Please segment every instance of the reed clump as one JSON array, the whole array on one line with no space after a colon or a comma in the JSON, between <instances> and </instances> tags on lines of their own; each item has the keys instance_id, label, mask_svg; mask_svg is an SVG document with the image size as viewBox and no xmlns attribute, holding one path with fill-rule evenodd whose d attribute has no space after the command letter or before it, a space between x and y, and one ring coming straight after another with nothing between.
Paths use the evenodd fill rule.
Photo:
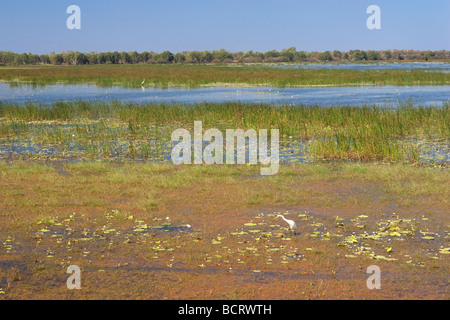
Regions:
<instances>
[{"instance_id":1,"label":"reed clump","mask_svg":"<svg viewBox=\"0 0 450 320\"><path fill-rule=\"evenodd\" d=\"M448 103L441 107L414 107L412 102L402 105L397 108L383 108L372 106L342 106L330 107L295 105L276 106L265 104L248 104L235 102L221 103L200 103L193 105L156 103L140 104L113 102L92 102L74 101L72 102L57 102L52 105L0 103L0 140L5 141L30 141L34 144L60 146L64 150L81 150L88 153L90 158L122 156L132 158L150 158L167 159L172 145L170 139L172 130L182 127L192 131L194 121L202 121L204 129L210 128L227 129L279 129L281 140L293 144L302 144L312 158L322 160L395 161L418 162L417 145L403 143L408 139L419 139L448 141L450 136L450 115Z\"/></svg>"}]
</instances>

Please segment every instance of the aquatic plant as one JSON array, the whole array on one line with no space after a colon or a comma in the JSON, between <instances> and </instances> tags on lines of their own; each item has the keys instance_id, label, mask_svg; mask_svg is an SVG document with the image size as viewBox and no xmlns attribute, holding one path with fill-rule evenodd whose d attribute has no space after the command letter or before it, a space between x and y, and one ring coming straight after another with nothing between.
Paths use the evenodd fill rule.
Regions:
<instances>
[{"instance_id":1,"label":"aquatic plant","mask_svg":"<svg viewBox=\"0 0 450 320\"><path fill-rule=\"evenodd\" d=\"M223 130L228 128L255 129L280 129L281 154L292 160L300 158L313 160L403 161L413 163L419 162L419 153L424 141L442 146L444 158L435 158L436 162L449 162L445 149L450 135L450 120L449 103L441 107L413 107L412 103L405 104L396 109L380 108L374 106L352 107L290 106L273 106L265 104L221 103L201 103L193 105L173 104L133 104L116 102L58 102L52 105L30 104L22 105L0 102L0 135L4 155L15 145L26 144L46 155L51 154L60 157L68 156L111 159L168 159L172 145L170 139L172 130L182 127L192 130L194 121L202 121L205 127Z\"/></svg>"}]
</instances>

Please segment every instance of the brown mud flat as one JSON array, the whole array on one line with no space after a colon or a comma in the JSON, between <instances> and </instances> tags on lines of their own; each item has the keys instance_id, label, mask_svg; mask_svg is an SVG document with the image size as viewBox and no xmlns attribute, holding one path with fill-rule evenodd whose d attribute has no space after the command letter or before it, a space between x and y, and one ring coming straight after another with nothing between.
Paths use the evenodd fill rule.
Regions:
<instances>
[{"instance_id":1,"label":"brown mud flat","mask_svg":"<svg viewBox=\"0 0 450 320\"><path fill-rule=\"evenodd\" d=\"M57 168L47 165L19 161L11 163L0 162L0 299L449 299L449 186L449 170L378 164L310 165L282 166L278 175L271 177L258 177L259 168L255 166L186 166L129 164L119 165L98 163L66 164ZM66 285L70 264L81 267L81 290L69 290ZM370 275L366 271L370 265L379 265L381 272L381 289L368 290L366 282ZM298 228L294 235L276 214L281 214L296 221Z\"/></svg>"}]
</instances>

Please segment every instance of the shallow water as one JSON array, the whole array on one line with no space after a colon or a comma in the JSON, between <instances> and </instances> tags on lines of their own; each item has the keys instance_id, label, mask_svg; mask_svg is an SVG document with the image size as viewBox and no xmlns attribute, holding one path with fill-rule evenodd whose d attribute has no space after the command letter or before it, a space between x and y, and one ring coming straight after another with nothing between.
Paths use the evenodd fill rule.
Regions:
<instances>
[{"instance_id":1,"label":"shallow water","mask_svg":"<svg viewBox=\"0 0 450 320\"><path fill-rule=\"evenodd\" d=\"M364 71L365 70L385 70L392 69L401 70L424 69L443 72L450 72L450 63L438 62L383 62L361 63L344 62L344 63L331 62L321 63L315 63L304 62L300 63L281 63L267 64L268 67L287 69L333 69L356 70Z\"/></svg>"},{"instance_id":2,"label":"shallow water","mask_svg":"<svg viewBox=\"0 0 450 320\"><path fill-rule=\"evenodd\" d=\"M72 101L76 100L93 101L111 101L116 100L121 102L140 103L178 103L191 104L203 102L231 102L285 104L296 104L329 106L346 105L373 105L394 107L412 100L415 105L430 106L441 106L450 100L450 86L361 86L339 87L312 87L290 88L256 87L235 88L229 87L207 87L191 89L181 88L126 88L115 86L106 88L88 84L74 85L48 85L44 87L37 87L30 85L11 86L5 83L0 83L0 101L22 104L27 103L53 103L59 101Z\"/></svg>"},{"instance_id":3,"label":"shallow water","mask_svg":"<svg viewBox=\"0 0 450 320\"><path fill-rule=\"evenodd\" d=\"M43 145L30 140L22 139L20 140L0 140L0 160L34 159L39 160L59 160L69 162L73 162L82 161L93 157L107 160L130 161L146 161L167 162L172 163L171 152L174 146L173 142L165 139L158 141L152 141L145 143L148 152L144 155L137 141L135 143L136 155L131 157L129 152L130 148L129 141L126 139L101 143L97 146L95 155L90 154L90 151L80 144L71 141L68 145L52 144L47 144ZM448 139L405 139L396 142L400 143L406 147L412 147L417 150L418 156L417 160L419 163L438 164L450 164L450 145ZM313 140L305 141L289 139L280 140L279 151L279 161L284 164L307 163L316 163L321 160L316 158L311 154L310 145ZM249 142L246 143L245 163L249 163ZM105 143L109 144L110 155L103 154ZM209 141L203 141L203 149L209 144ZM236 150L234 156L236 159Z\"/></svg>"}]
</instances>

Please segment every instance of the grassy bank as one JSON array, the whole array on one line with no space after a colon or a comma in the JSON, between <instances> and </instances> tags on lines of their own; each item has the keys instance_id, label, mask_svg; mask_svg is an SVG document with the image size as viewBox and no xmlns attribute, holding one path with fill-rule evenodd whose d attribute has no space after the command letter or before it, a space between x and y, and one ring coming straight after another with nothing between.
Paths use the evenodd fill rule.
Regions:
<instances>
[{"instance_id":1,"label":"grassy bank","mask_svg":"<svg viewBox=\"0 0 450 320\"><path fill-rule=\"evenodd\" d=\"M415 163L419 160L417 146L413 143L405 144L404 140L419 139L447 143L450 136L450 119L449 104L440 108L403 106L397 109L378 108L369 106L359 107L281 106L272 106L264 104L249 104L233 103L213 104L209 103L192 105L145 104L70 102L60 102L50 106L33 104L21 105L0 103L0 137L5 144L14 142L42 146L55 151L54 157L63 159L65 155L84 158L137 158L141 159L160 158L168 155L172 145L170 141L172 131L181 127L193 130L193 121L202 121L204 130L211 128L217 128L223 132L227 129L279 129L283 147L287 147L305 146L303 152L313 159L335 160L340 159L367 161L403 161ZM74 152L79 152L78 157Z\"/></svg>"},{"instance_id":2,"label":"grassy bank","mask_svg":"<svg viewBox=\"0 0 450 320\"><path fill-rule=\"evenodd\" d=\"M166 164L116 164L92 162L73 164L54 162L50 165L18 161L12 163L0 162L0 278L0 299L272 299L276 297L280 299L447 299L448 242L449 171L398 165L362 164L335 164L282 166L277 176L257 178L258 168L245 166L177 166ZM374 264L380 267L382 274L382 290L368 290L366 268ZM66 269L70 264L81 267L82 290L68 290ZM289 234L283 221L275 218L278 212L297 222L297 234Z\"/></svg>"},{"instance_id":3,"label":"grassy bank","mask_svg":"<svg viewBox=\"0 0 450 320\"><path fill-rule=\"evenodd\" d=\"M210 65L206 64L194 65L183 64L169 65L155 65L140 64L136 65L99 65L77 66L37 66L15 67L0 67L0 80L12 83L26 82L38 85L61 83L69 84L82 83L89 83L104 86L118 85L129 87L139 87L145 78L144 86L156 86L160 87L175 86L195 87L209 85L240 85L285 87L290 86L314 86L379 85L444 85L450 83L450 74L441 72L429 72L422 70L375 70L369 71L347 70L304 69L292 70L243 65L232 66L228 65Z\"/></svg>"}]
</instances>

